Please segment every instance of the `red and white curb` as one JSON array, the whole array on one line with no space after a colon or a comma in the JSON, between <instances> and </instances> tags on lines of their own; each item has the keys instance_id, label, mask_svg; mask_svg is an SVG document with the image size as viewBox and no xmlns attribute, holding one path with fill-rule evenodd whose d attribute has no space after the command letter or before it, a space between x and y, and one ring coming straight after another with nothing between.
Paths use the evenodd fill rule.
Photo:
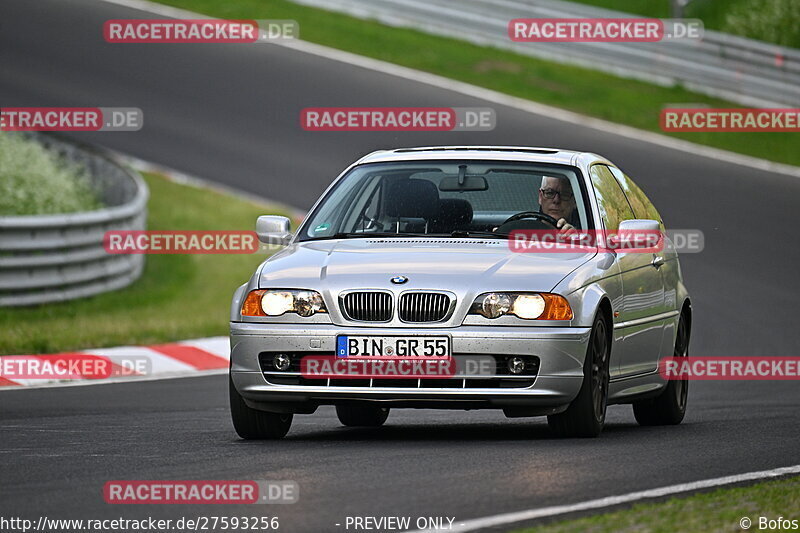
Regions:
<instances>
[{"instance_id":1,"label":"red and white curb","mask_svg":"<svg viewBox=\"0 0 800 533\"><path fill-rule=\"evenodd\" d=\"M205 374L217 374L227 372L230 356L229 337L221 336L163 344L143 346L124 346L109 348L101 348L67 353L13 356L0 356L0 358L11 357L16 361L23 360L37 360L41 363L56 360L63 362L87 360L87 356L108 363L111 367L121 358L138 358L148 361L148 371L143 374L127 375L108 378L98 378L90 374L69 373L59 379L26 377L22 378L0 375L0 390L14 390L20 388L66 386L111 383L194 376Z\"/></svg>"}]
</instances>

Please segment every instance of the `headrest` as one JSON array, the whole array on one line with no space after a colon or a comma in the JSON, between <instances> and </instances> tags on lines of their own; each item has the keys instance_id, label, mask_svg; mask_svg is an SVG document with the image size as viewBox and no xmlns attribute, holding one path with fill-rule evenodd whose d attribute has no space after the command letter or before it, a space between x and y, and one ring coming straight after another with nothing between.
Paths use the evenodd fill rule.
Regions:
<instances>
[{"instance_id":1,"label":"headrest","mask_svg":"<svg viewBox=\"0 0 800 533\"><path fill-rule=\"evenodd\" d=\"M391 183L388 194L387 216L397 218L422 218L428 220L433 218L439 210L439 195L437 186L431 181L420 179L405 179Z\"/></svg>"},{"instance_id":2,"label":"headrest","mask_svg":"<svg viewBox=\"0 0 800 533\"><path fill-rule=\"evenodd\" d=\"M441 199L439 202L439 213L436 217L437 223L455 228L462 227L471 223L473 218L473 210L472 206L467 200L459 199Z\"/></svg>"}]
</instances>

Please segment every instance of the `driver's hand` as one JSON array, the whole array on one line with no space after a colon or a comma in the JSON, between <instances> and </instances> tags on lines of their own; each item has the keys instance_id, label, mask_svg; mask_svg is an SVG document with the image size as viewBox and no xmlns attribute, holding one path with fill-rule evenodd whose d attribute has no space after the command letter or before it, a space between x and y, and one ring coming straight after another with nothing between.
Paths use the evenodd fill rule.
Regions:
<instances>
[{"instance_id":1,"label":"driver's hand","mask_svg":"<svg viewBox=\"0 0 800 533\"><path fill-rule=\"evenodd\" d=\"M557 228L561 230L559 234L567 234L576 233L577 231L575 227L567 222L565 218L562 218L557 221Z\"/></svg>"}]
</instances>

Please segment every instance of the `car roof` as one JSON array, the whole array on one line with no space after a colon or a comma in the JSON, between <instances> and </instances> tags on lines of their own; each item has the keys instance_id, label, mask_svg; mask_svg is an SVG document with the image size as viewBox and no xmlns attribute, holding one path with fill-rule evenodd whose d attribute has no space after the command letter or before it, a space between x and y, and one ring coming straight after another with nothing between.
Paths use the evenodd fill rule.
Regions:
<instances>
[{"instance_id":1,"label":"car roof","mask_svg":"<svg viewBox=\"0 0 800 533\"><path fill-rule=\"evenodd\" d=\"M355 164L360 164L399 161L414 161L459 159L539 162L570 165L575 165L578 160L597 160L606 161L602 157L586 152L553 148L512 146L478 146L457 145L453 146L435 146L400 148L388 150L375 151L359 159Z\"/></svg>"}]
</instances>

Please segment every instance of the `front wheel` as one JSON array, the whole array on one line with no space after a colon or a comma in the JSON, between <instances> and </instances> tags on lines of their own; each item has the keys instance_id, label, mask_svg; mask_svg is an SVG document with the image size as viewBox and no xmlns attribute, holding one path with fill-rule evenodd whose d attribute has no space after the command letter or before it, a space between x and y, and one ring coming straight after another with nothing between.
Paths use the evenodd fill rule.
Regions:
<instances>
[{"instance_id":1,"label":"front wheel","mask_svg":"<svg viewBox=\"0 0 800 533\"><path fill-rule=\"evenodd\" d=\"M229 377L229 387L230 407L233 424L237 434L243 439L252 440L280 439L288 433L292 423L293 415L260 411L249 407L234 386L233 381Z\"/></svg>"},{"instance_id":2,"label":"front wheel","mask_svg":"<svg viewBox=\"0 0 800 533\"><path fill-rule=\"evenodd\" d=\"M584 379L578 395L563 413L548 416L548 423L550 427L559 437L598 437L604 427L609 386L610 345L607 320L601 313L597 314L593 326L584 365Z\"/></svg>"},{"instance_id":3,"label":"front wheel","mask_svg":"<svg viewBox=\"0 0 800 533\"><path fill-rule=\"evenodd\" d=\"M643 426L668 425L677 425L683 420L686 411L688 395L688 380L670 380L663 392L656 398L633 403L634 416L638 423ZM681 314L678 325L674 353L674 357L679 358L688 357L689 330L685 315Z\"/></svg>"},{"instance_id":4,"label":"front wheel","mask_svg":"<svg viewBox=\"0 0 800 533\"><path fill-rule=\"evenodd\" d=\"M336 412L339 420L344 426L359 427L377 427L382 426L387 419L389 414L389 408L364 404L343 404L336 406Z\"/></svg>"}]
</instances>

